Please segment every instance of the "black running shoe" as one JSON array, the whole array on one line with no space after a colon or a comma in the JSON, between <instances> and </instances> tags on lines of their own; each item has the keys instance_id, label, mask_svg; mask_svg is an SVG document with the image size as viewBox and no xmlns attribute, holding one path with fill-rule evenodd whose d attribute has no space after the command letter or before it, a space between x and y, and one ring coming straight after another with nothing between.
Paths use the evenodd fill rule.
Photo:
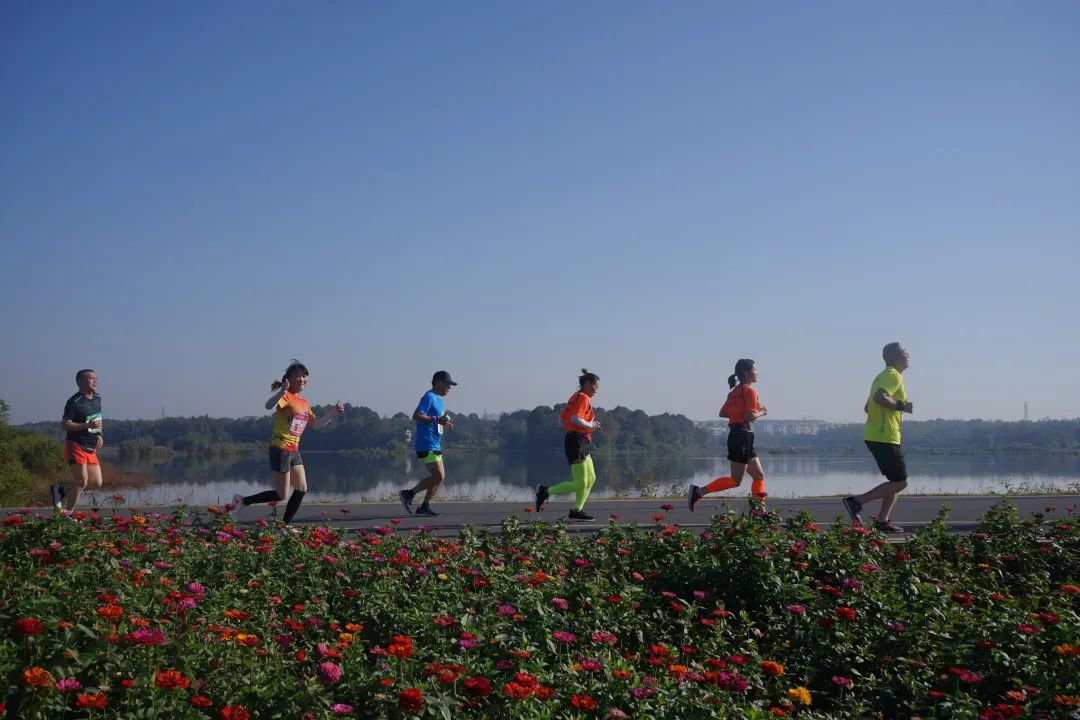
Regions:
<instances>
[{"instance_id":1,"label":"black running shoe","mask_svg":"<svg viewBox=\"0 0 1080 720\"><path fill-rule=\"evenodd\" d=\"M574 520L591 521L596 519L594 517L580 510L573 510L573 509L569 511L569 519Z\"/></svg>"},{"instance_id":2,"label":"black running shoe","mask_svg":"<svg viewBox=\"0 0 1080 720\"><path fill-rule=\"evenodd\" d=\"M425 501L415 512L416 515L432 517L436 517L440 514L430 508L430 507Z\"/></svg>"},{"instance_id":3,"label":"black running shoe","mask_svg":"<svg viewBox=\"0 0 1080 720\"><path fill-rule=\"evenodd\" d=\"M859 514L862 508L862 504L857 501L852 495L842 500L843 505L850 517L853 525L857 525L862 526L861 518Z\"/></svg>"},{"instance_id":4,"label":"black running shoe","mask_svg":"<svg viewBox=\"0 0 1080 720\"><path fill-rule=\"evenodd\" d=\"M399 492L399 497L402 505L407 513L414 514L411 506L414 496L414 492L410 490L403 490Z\"/></svg>"},{"instance_id":5,"label":"black running shoe","mask_svg":"<svg viewBox=\"0 0 1080 720\"><path fill-rule=\"evenodd\" d=\"M534 487L535 497L535 508L537 512L540 512L544 504L550 496L547 487L539 484Z\"/></svg>"},{"instance_id":6,"label":"black running shoe","mask_svg":"<svg viewBox=\"0 0 1080 720\"><path fill-rule=\"evenodd\" d=\"M704 496L699 486L691 484L690 486L689 503L689 508L691 511L695 511L697 505Z\"/></svg>"},{"instance_id":7,"label":"black running shoe","mask_svg":"<svg viewBox=\"0 0 1080 720\"><path fill-rule=\"evenodd\" d=\"M905 532L903 528L894 524L889 521L879 521L875 523L875 528L881 532L886 533L903 533Z\"/></svg>"},{"instance_id":8,"label":"black running shoe","mask_svg":"<svg viewBox=\"0 0 1080 720\"><path fill-rule=\"evenodd\" d=\"M50 485L51 500L54 508L58 510L62 509L62 501L65 494L64 489L57 482Z\"/></svg>"}]
</instances>

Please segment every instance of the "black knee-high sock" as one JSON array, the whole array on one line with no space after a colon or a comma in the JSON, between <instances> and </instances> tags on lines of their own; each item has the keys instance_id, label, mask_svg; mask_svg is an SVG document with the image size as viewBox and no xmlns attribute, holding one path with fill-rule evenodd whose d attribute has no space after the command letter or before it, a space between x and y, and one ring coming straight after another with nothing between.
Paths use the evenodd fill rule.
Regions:
<instances>
[{"instance_id":1,"label":"black knee-high sock","mask_svg":"<svg viewBox=\"0 0 1080 720\"><path fill-rule=\"evenodd\" d=\"M294 516L301 504L306 493L302 491L294 490L289 499L283 518L283 522L287 524L291 522Z\"/></svg>"},{"instance_id":2,"label":"black knee-high sock","mask_svg":"<svg viewBox=\"0 0 1080 720\"><path fill-rule=\"evenodd\" d=\"M279 502L281 499L280 495L274 490L268 490L243 498L242 503L246 506L254 504L273 502Z\"/></svg>"}]
</instances>

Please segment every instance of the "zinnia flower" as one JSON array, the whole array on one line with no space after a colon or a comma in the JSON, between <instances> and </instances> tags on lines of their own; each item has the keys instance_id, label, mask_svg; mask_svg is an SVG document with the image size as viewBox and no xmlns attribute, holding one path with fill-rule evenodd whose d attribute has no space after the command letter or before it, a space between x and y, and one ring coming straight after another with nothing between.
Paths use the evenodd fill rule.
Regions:
<instances>
[{"instance_id":1,"label":"zinnia flower","mask_svg":"<svg viewBox=\"0 0 1080 720\"><path fill-rule=\"evenodd\" d=\"M423 696L422 691L418 688L407 688L400 692L398 698L398 704L401 709L408 713L417 713L424 709L426 702Z\"/></svg>"},{"instance_id":2,"label":"zinnia flower","mask_svg":"<svg viewBox=\"0 0 1080 720\"><path fill-rule=\"evenodd\" d=\"M800 686L786 690L788 699L795 703L808 706L812 703L812 697L807 688Z\"/></svg>"},{"instance_id":3,"label":"zinnia flower","mask_svg":"<svg viewBox=\"0 0 1080 720\"><path fill-rule=\"evenodd\" d=\"M35 636L43 633L45 629L44 625L41 621L31 618L22 618L15 621L10 632L12 636L18 638Z\"/></svg>"},{"instance_id":4,"label":"zinnia flower","mask_svg":"<svg viewBox=\"0 0 1080 720\"><path fill-rule=\"evenodd\" d=\"M342 671L341 667L334 663L326 661L316 665L316 672L317 680L323 685L328 687L340 682L342 675Z\"/></svg>"}]
</instances>

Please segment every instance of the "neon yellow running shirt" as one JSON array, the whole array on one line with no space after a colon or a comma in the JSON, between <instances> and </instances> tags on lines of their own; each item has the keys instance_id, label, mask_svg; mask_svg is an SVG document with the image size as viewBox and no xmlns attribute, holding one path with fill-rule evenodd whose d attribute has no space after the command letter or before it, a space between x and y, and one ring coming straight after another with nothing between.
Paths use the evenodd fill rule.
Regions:
<instances>
[{"instance_id":1,"label":"neon yellow running shirt","mask_svg":"<svg viewBox=\"0 0 1080 720\"><path fill-rule=\"evenodd\" d=\"M885 408L874 401L874 396L879 389L884 389L893 399L903 401L907 400L902 374L893 367L888 367L876 376L871 386L867 403L867 418L864 430L864 440L900 445L902 414L899 410Z\"/></svg>"}]
</instances>

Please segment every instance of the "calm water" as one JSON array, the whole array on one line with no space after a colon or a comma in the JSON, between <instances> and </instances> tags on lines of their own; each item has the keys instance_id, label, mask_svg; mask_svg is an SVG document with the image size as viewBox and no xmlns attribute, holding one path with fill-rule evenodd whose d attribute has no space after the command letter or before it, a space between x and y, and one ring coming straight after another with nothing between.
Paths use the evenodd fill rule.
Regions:
<instances>
[{"instance_id":1,"label":"calm water","mask_svg":"<svg viewBox=\"0 0 1080 720\"><path fill-rule=\"evenodd\" d=\"M913 456L908 458L910 492L947 494L1058 490L1076 492L1080 486L1080 457L1074 456ZM124 485L107 474L100 504L108 504L107 495L120 492L128 502L208 504L228 502L234 492L249 494L269 487L269 469L264 455L224 459L177 459L161 464L117 462L121 472L142 475L142 482ZM447 478L442 499L529 501L534 483L550 485L571 477L564 459L559 455L526 458L508 453L451 454L446 458ZM309 486L308 499L329 501L396 500L397 490L411 486L426 473L421 463L411 460L369 460L336 453L304 452ZM638 497L644 494L684 494L689 483L702 484L728 471L729 464L723 457L636 459L594 456L598 477L594 495ZM867 453L845 457L763 457L769 495L781 497L845 494L864 491L882 479ZM731 495L749 491L749 479Z\"/></svg>"}]
</instances>

